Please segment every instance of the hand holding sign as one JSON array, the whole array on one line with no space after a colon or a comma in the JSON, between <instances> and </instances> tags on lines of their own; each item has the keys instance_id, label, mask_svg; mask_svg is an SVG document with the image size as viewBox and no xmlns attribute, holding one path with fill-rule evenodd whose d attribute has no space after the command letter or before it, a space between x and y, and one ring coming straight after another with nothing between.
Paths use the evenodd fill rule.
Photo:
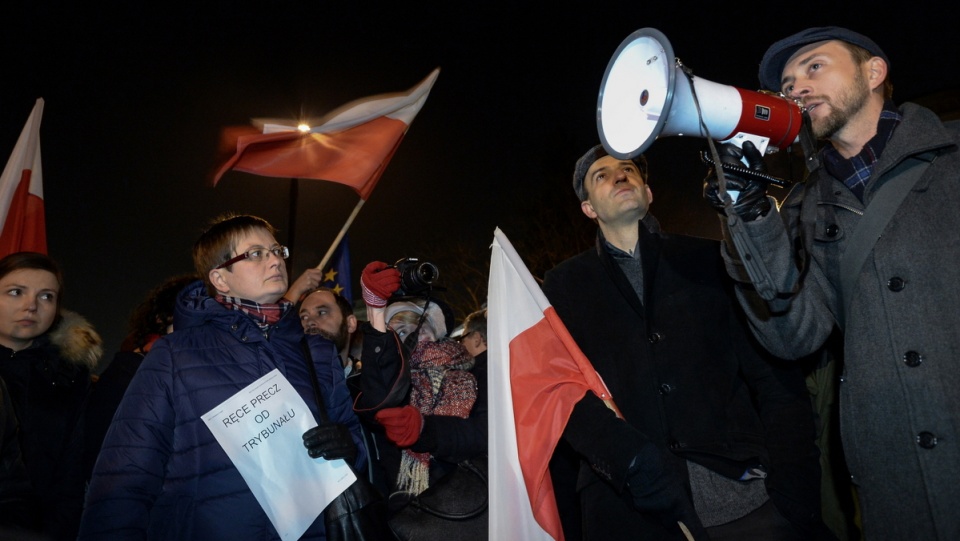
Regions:
<instances>
[{"instance_id":1,"label":"hand holding sign","mask_svg":"<svg viewBox=\"0 0 960 541\"><path fill-rule=\"evenodd\" d=\"M325 423L309 430L303 434L303 442L311 458L323 458L329 460L342 459L351 465L355 463L357 455L357 447L347 427L341 424Z\"/></svg>"},{"instance_id":2,"label":"hand holding sign","mask_svg":"<svg viewBox=\"0 0 960 541\"><path fill-rule=\"evenodd\" d=\"M341 447L341 453L334 458L332 442L337 438L324 440L334 460L312 459L303 452L304 440L300 437L316 427L316 421L308 406L286 378L276 368L201 417L242 476L282 538L286 540L297 540L309 527L328 504L356 480L355 474L343 460L335 459L347 456ZM341 427L353 446L348 431L340 425L331 424L326 427ZM354 444L351 465L356 457L356 448Z\"/></svg>"}]
</instances>

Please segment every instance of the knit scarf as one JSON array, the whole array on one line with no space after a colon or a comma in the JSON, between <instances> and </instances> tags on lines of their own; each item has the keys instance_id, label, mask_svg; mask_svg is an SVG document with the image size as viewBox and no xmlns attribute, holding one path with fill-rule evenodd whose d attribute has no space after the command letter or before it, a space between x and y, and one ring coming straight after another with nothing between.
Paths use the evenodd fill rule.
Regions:
<instances>
[{"instance_id":1,"label":"knit scarf","mask_svg":"<svg viewBox=\"0 0 960 541\"><path fill-rule=\"evenodd\" d=\"M460 343L450 340L435 342L419 342L411 357L411 392L410 403L424 415L438 415L468 418L477 397L477 385L475 377L469 371L473 366L474 360ZM429 452L419 453L407 448L402 451L401 463L397 483L398 490L418 495L429 487L429 467L432 456Z\"/></svg>"},{"instance_id":2,"label":"knit scarf","mask_svg":"<svg viewBox=\"0 0 960 541\"><path fill-rule=\"evenodd\" d=\"M858 154L848 159L843 158L832 145L827 145L823 150L824 165L827 171L834 177L843 181L860 200L864 201L864 194L867 183L871 178L876 164L886 145L892 136L895 129L902 120L902 116L892 101L886 100L877 125L877 133L866 143Z\"/></svg>"},{"instance_id":3,"label":"knit scarf","mask_svg":"<svg viewBox=\"0 0 960 541\"><path fill-rule=\"evenodd\" d=\"M218 294L214 299L229 309L241 311L249 316L258 326L261 330L265 330L272 325L276 324L280 319L293 305L293 303L284 299L278 303L262 304L244 299L233 297L229 297Z\"/></svg>"}]
</instances>

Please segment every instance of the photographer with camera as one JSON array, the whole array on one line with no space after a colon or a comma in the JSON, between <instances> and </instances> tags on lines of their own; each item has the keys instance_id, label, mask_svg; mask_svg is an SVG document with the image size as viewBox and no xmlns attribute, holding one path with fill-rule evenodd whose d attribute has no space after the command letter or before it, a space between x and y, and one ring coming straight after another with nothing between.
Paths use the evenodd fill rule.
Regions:
<instances>
[{"instance_id":1,"label":"photographer with camera","mask_svg":"<svg viewBox=\"0 0 960 541\"><path fill-rule=\"evenodd\" d=\"M369 320L360 327L363 337L362 360L364 370L355 409L368 423L381 444L379 462L384 469L389 486L391 512L395 512L455 468L460 461L485 455L487 450L486 371L475 370L474 360L463 345L447 336L454 323L452 313L444 313L445 305L433 297L433 282L439 273L435 265L405 258L394 265L373 261L362 271L361 284Z\"/></svg>"}]
</instances>

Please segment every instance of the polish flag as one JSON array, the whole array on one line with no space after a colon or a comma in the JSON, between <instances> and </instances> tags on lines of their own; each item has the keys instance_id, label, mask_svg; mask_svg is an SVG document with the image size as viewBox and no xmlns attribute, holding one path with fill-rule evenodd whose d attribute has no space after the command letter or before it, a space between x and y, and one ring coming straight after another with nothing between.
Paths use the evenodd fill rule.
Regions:
<instances>
[{"instance_id":1,"label":"polish flag","mask_svg":"<svg viewBox=\"0 0 960 541\"><path fill-rule=\"evenodd\" d=\"M0 178L0 221L3 225L0 235L0 257L21 251L31 251L47 254L39 133L44 104L41 97L36 102Z\"/></svg>"},{"instance_id":2,"label":"polish flag","mask_svg":"<svg viewBox=\"0 0 960 541\"><path fill-rule=\"evenodd\" d=\"M548 463L575 404L590 390L616 411L612 398L604 383L576 344L519 256L498 227L493 240L488 292L489 450L489 485L490 489L489 520L490 539L540 540L563 540L563 534L548 467Z\"/></svg>"},{"instance_id":3,"label":"polish flag","mask_svg":"<svg viewBox=\"0 0 960 541\"><path fill-rule=\"evenodd\" d=\"M225 130L223 136L227 143L236 147L235 153L214 176L214 186L223 174L232 169L262 176L313 179L341 183L354 189L365 202L369 197L413 120L424 104L439 73L439 67L408 92L377 95L356 100L340 107L319 120L315 126L300 125L274 120L257 121L263 132L252 133L254 128Z\"/></svg>"}]
</instances>

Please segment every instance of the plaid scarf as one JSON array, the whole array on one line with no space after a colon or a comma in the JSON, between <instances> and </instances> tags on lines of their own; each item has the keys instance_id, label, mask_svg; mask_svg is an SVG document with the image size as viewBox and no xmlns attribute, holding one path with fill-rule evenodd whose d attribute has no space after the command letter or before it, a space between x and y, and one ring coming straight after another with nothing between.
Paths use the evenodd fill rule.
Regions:
<instances>
[{"instance_id":1,"label":"plaid scarf","mask_svg":"<svg viewBox=\"0 0 960 541\"><path fill-rule=\"evenodd\" d=\"M866 185L872 175L876 163L902 117L892 101L887 100L880 115L875 136L865 144L859 154L848 159L843 158L833 146L829 145L825 147L823 154L825 168L834 177L843 181L862 202Z\"/></svg>"},{"instance_id":2,"label":"plaid scarf","mask_svg":"<svg viewBox=\"0 0 960 541\"><path fill-rule=\"evenodd\" d=\"M262 330L266 330L271 326L276 324L280 319L293 305L293 303L284 299L280 303L262 304L256 302L234 297L229 297L218 294L214 299L230 310L235 310L240 311L248 315L258 326Z\"/></svg>"},{"instance_id":3,"label":"plaid scarf","mask_svg":"<svg viewBox=\"0 0 960 541\"><path fill-rule=\"evenodd\" d=\"M469 372L475 362L461 343L451 340L435 342L419 342L411 357L411 391L410 404L418 408L423 415L438 415L468 418L477 397L477 383L474 375ZM398 490L418 495L429 487L429 469L431 454L415 452L408 448L403 450L397 484Z\"/></svg>"}]
</instances>

